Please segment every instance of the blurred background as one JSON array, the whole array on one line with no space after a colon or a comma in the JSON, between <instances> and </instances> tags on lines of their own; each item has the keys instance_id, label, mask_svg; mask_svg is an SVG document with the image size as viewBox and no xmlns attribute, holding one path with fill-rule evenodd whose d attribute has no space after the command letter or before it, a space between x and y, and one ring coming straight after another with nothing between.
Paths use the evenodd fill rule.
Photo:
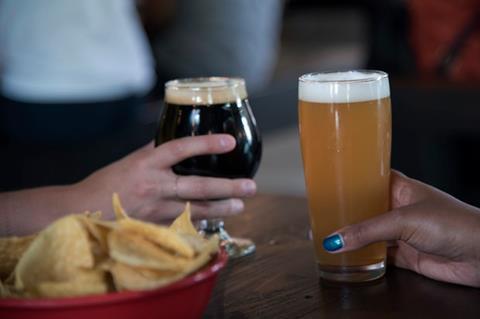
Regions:
<instances>
[{"instance_id":1,"label":"blurred background","mask_svg":"<svg viewBox=\"0 0 480 319\"><path fill-rule=\"evenodd\" d=\"M0 177L1 191L42 185L71 183L80 180L95 170L127 154L153 138L163 95L163 85L166 80L180 77L206 75L241 76L246 78L252 107L264 139L263 159L256 178L260 192L304 196L305 192L297 128L297 78L304 73L340 69L374 68L386 71L390 75L393 118L393 137L392 166L410 176L432 184L472 204L480 205L480 104L480 2L476 0L413 0L355 1L273 0L240 2L207 0L200 2L181 0L177 1L134 1L151 54L155 79L142 98L142 106L138 122L123 124L102 135L89 135L74 143L47 140L15 139L4 132L1 136ZM15 30L4 22L12 18L6 10L0 16L0 51L5 50L8 36ZM88 132L91 125L89 118L81 119L71 114L66 116L70 122L79 124L75 130ZM0 74L9 70L9 56L0 54ZM0 113L3 117L2 127L22 125L11 120L7 123L5 113ZM44 0L45 7L59 5L57 0ZM8 8L5 4L8 0L0 0L0 8ZM100 18L109 25L109 14ZM63 9L59 14L76 14ZM34 128L25 124L23 132ZM75 23L68 19L60 23ZM62 43L56 42L55 47L62 47Z\"/></svg>"}]
</instances>

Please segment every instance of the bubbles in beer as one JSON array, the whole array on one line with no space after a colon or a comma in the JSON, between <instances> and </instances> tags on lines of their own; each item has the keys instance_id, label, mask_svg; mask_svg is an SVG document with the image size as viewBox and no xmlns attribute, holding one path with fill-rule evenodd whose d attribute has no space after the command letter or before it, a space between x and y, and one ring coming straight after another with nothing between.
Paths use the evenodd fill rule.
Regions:
<instances>
[{"instance_id":1,"label":"bubbles in beer","mask_svg":"<svg viewBox=\"0 0 480 319\"><path fill-rule=\"evenodd\" d=\"M238 100L242 100L247 98L247 94L244 80L239 78L209 77L211 78L200 78L176 80L171 81L166 84L165 101L170 104L183 105L205 105L222 104L230 102L234 102Z\"/></svg>"},{"instance_id":2,"label":"bubbles in beer","mask_svg":"<svg viewBox=\"0 0 480 319\"><path fill-rule=\"evenodd\" d=\"M346 103L361 102L388 97L390 92L388 78L386 73L379 71L370 71L366 72L360 71L346 71L344 72L312 73L304 75L299 79L299 99L307 102L326 103Z\"/></svg>"}]
</instances>

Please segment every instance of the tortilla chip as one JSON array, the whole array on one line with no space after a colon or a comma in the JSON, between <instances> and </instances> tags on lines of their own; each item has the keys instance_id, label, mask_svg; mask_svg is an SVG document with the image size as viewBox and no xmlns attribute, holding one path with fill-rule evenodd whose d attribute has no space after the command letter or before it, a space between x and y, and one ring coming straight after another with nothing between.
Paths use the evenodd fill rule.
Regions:
<instances>
[{"instance_id":1,"label":"tortilla chip","mask_svg":"<svg viewBox=\"0 0 480 319\"><path fill-rule=\"evenodd\" d=\"M166 227L153 224L132 219L123 219L118 222L118 230L135 233L149 241L156 244L173 253L185 257L190 258L194 256L194 251L182 237L174 231L169 229Z\"/></svg>"},{"instance_id":2,"label":"tortilla chip","mask_svg":"<svg viewBox=\"0 0 480 319\"><path fill-rule=\"evenodd\" d=\"M128 219L129 217L123 208L120 201L119 196L117 193L114 193L112 199L113 209L117 220Z\"/></svg>"},{"instance_id":3,"label":"tortilla chip","mask_svg":"<svg viewBox=\"0 0 480 319\"><path fill-rule=\"evenodd\" d=\"M112 231L108 237L110 256L113 260L132 266L162 270L181 271L185 266L187 259L171 254L170 252L146 239L139 234L126 231L119 230L117 231Z\"/></svg>"},{"instance_id":4,"label":"tortilla chip","mask_svg":"<svg viewBox=\"0 0 480 319\"><path fill-rule=\"evenodd\" d=\"M5 279L13 272L16 265L20 259L23 254L34 240L35 235L24 237L18 237L0 238L0 280Z\"/></svg>"},{"instance_id":5,"label":"tortilla chip","mask_svg":"<svg viewBox=\"0 0 480 319\"><path fill-rule=\"evenodd\" d=\"M67 281L76 276L80 267L86 269L94 267L94 258L90 249L90 245L87 231L75 215L69 215L58 220L43 231L36 237L22 256L15 268L15 288L19 290L23 289L27 292L34 291L38 283L51 281L55 282L60 281Z\"/></svg>"},{"instance_id":6,"label":"tortilla chip","mask_svg":"<svg viewBox=\"0 0 480 319\"><path fill-rule=\"evenodd\" d=\"M115 287L118 291L127 290L145 290L154 289L168 284L177 280L183 276L182 272L168 271L162 271L139 267L135 267L116 262L110 269L114 282Z\"/></svg>"},{"instance_id":7,"label":"tortilla chip","mask_svg":"<svg viewBox=\"0 0 480 319\"><path fill-rule=\"evenodd\" d=\"M195 227L191 221L191 207L190 202L187 202L186 206L182 214L177 217L170 226L170 229L175 231L180 234L184 234L193 236L197 237L201 237Z\"/></svg>"},{"instance_id":8,"label":"tortilla chip","mask_svg":"<svg viewBox=\"0 0 480 319\"><path fill-rule=\"evenodd\" d=\"M105 276L105 272L97 270L91 270L89 271L79 271L75 277L68 281L58 282L40 282L36 288L37 288L34 292L34 296L53 298L71 296L77 296L93 294L100 294L108 292L108 285Z\"/></svg>"}]
</instances>

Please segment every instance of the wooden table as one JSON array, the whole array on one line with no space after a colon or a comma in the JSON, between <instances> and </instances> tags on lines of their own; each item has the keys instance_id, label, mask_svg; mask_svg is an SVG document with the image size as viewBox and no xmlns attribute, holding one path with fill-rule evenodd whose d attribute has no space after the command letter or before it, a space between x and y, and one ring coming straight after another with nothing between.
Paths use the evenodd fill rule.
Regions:
<instances>
[{"instance_id":1,"label":"wooden table","mask_svg":"<svg viewBox=\"0 0 480 319\"><path fill-rule=\"evenodd\" d=\"M369 318L480 318L480 289L471 288L434 281L409 271L390 267L385 278L372 284L352 286L320 283L316 274L312 242L306 238L309 229L306 199L286 196L261 195L247 201L245 214L225 219L227 230L236 236L253 238L257 245L257 252L253 256L230 261L226 269L221 273L204 318Z\"/></svg>"}]
</instances>

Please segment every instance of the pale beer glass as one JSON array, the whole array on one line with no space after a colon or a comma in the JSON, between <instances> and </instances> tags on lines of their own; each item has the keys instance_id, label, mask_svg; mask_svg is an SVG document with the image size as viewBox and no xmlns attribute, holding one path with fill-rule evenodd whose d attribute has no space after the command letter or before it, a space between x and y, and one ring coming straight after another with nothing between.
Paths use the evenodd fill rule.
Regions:
<instances>
[{"instance_id":1,"label":"pale beer glass","mask_svg":"<svg viewBox=\"0 0 480 319\"><path fill-rule=\"evenodd\" d=\"M360 282L374 280L385 274L386 248L385 243L376 243L352 252L333 254L327 252L322 245L323 239L341 227L362 221L388 211L389 202L391 140L391 108L388 75L382 71L358 70L354 71L314 73L307 74L299 77L299 126L302 154L309 207L310 220L319 274L322 279L346 282Z\"/></svg>"}]
</instances>

